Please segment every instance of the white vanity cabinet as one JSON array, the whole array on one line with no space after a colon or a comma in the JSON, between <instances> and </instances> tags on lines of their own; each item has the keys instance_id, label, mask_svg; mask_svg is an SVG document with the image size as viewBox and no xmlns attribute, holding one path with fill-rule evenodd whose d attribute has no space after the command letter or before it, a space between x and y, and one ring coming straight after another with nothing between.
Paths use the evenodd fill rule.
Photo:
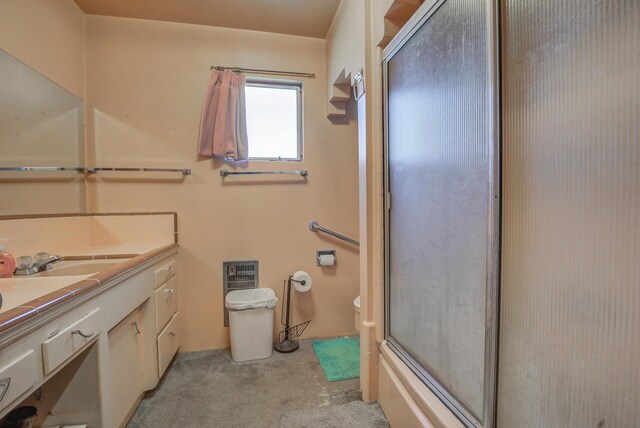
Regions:
<instances>
[{"instance_id":1,"label":"white vanity cabinet","mask_svg":"<svg viewBox=\"0 0 640 428\"><path fill-rule=\"evenodd\" d=\"M121 426L131 415L143 390L143 361L144 357L143 339L141 329L141 311L139 307L111 330L108 334L109 376L109 394L111 398L111 413L114 426Z\"/></svg>"},{"instance_id":2,"label":"white vanity cabinet","mask_svg":"<svg viewBox=\"0 0 640 428\"><path fill-rule=\"evenodd\" d=\"M87 423L93 428L114 428L126 425L144 392L155 387L179 347L178 306L177 248L173 248L112 277L95 287L0 335L0 418L12 409L22 405L31 405L39 408L35 426L49 426Z\"/></svg>"},{"instance_id":3,"label":"white vanity cabinet","mask_svg":"<svg viewBox=\"0 0 640 428\"><path fill-rule=\"evenodd\" d=\"M180 343L178 333L178 292L177 261L175 257L169 257L158 262L146 270L145 277L152 293L147 301L136 309L108 333L111 410L111 420L114 427L124 426L134 411L144 391L155 388L177 351Z\"/></svg>"},{"instance_id":4,"label":"white vanity cabinet","mask_svg":"<svg viewBox=\"0 0 640 428\"><path fill-rule=\"evenodd\" d=\"M179 321L179 313L175 313L171 320L163 330L157 337L158 355L158 369L160 378L164 374L169 364L175 355L180 344L178 335Z\"/></svg>"},{"instance_id":5,"label":"white vanity cabinet","mask_svg":"<svg viewBox=\"0 0 640 428\"><path fill-rule=\"evenodd\" d=\"M13 401L36 384L38 380L37 371L38 367L36 353L33 349L27 349L23 354L18 356L7 364L0 368L0 407Z\"/></svg>"},{"instance_id":6,"label":"white vanity cabinet","mask_svg":"<svg viewBox=\"0 0 640 428\"><path fill-rule=\"evenodd\" d=\"M161 265L154 273L154 284L155 288L154 295L156 314L157 351L158 355L158 376L162 377L166 369L176 352L179 346L179 336L178 287L177 272L175 260L170 260Z\"/></svg>"},{"instance_id":7,"label":"white vanity cabinet","mask_svg":"<svg viewBox=\"0 0 640 428\"><path fill-rule=\"evenodd\" d=\"M66 360L75 354L81 349L85 347L88 343L99 335L101 328L99 315L98 317L99 308L94 308L79 319L64 327L51 333L49 338L42 343L42 351L44 374L46 375L50 373Z\"/></svg>"}]
</instances>

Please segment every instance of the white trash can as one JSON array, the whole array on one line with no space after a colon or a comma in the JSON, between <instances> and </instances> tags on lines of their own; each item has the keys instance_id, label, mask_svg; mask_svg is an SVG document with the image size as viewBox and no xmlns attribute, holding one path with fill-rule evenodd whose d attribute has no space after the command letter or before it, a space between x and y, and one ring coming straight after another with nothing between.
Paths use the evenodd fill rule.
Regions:
<instances>
[{"instance_id":1,"label":"white trash can","mask_svg":"<svg viewBox=\"0 0 640 428\"><path fill-rule=\"evenodd\" d=\"M229 312L229 322L232 360L237 361L244 361L268 358L272 355L273 341L274 309L278 300L273 290L268 288L253 289L232 291L227 294L224 304Z\"/></svg>"}]
</instances>

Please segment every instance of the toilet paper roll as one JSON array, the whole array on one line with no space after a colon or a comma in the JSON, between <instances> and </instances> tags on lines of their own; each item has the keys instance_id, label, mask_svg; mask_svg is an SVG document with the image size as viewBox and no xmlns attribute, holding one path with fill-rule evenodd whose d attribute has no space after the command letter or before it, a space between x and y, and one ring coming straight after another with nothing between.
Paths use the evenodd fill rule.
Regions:
<instances>
[{"instance_id":1,"label":"toilet paper roll","mask_svg":"<svg viewBox=\"0 0 640 428\"><path fill-rule=\"evenodd\" d=\"M310 290L312 286L312 282L311 278L307 272L301 271L296 271L293 275L293 280L294 278L293 285L295 290L299 292L306 292ZM300 282L295 281L304 281L304 285Z\"/></svg>"},{"instance_id":2,"label":"toilet paper roll","mask_svg":"<svg viewBox=\"0 0 640 428\"><path fill-rule=\"evenodd\" d=\"M319 257L320 262L320 266L334 266L335 264L336 257L332 254L321 254Z\"/></svg>"}]
</instances>

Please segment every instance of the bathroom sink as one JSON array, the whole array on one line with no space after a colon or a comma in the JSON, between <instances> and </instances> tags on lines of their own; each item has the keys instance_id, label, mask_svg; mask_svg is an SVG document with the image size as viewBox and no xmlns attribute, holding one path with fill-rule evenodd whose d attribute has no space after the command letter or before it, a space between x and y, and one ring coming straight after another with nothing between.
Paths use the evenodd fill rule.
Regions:
<instances>
[{"instance_id":1,"label":"bathroom sink","mask_svg":"<svg viewBox=\"0 0 640 428\"><path fill-rule=\"evenodd\" d=\"M104 260L91 260L61 261L52 265L51 269L24 277L48 277L61 276L84 275L94 274L121 263L127 259L106 259Z\"/></svg>"}]
</instances>

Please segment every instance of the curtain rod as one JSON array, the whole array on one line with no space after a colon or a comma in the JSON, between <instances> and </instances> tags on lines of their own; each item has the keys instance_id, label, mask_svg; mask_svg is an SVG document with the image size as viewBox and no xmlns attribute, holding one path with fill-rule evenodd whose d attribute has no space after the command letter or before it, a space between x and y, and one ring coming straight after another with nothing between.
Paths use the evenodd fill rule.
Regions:
<instances>
[{"instance_id":1,"label":"curtain rod","mask_svg":"<svg viewBox=\"0 0 640 428\"><path fill-rule=\"evenodd\" d=\"M312 78L316 77L314 73L293 72L285 71L270 70L260 69L254 69L237 67L215 66L210 66L210 71L215 69L220 71L225 70L231 70L235 72L246 72L251 73L273 75L290 76Z\"/></svg>"}]
</instances>

